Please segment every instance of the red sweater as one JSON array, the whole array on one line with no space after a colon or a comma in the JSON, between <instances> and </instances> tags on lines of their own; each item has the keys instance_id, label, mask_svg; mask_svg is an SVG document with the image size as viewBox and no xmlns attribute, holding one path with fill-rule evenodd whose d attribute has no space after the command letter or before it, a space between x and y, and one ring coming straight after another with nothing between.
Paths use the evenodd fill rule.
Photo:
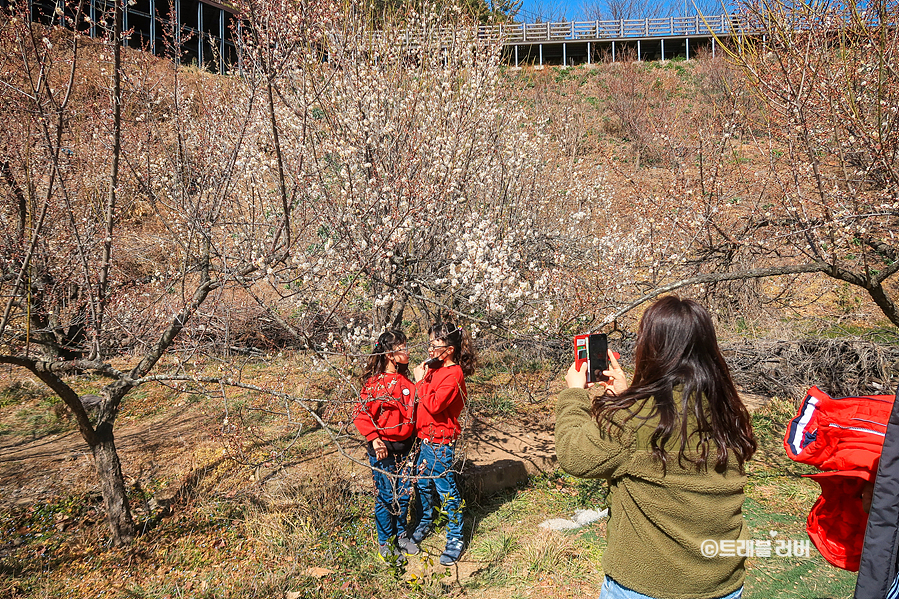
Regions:
<instances>
[{"instance_id":1,"label":"red sweater","mask_svg":"<svg viewBox=\"0 0 899 599\"><path fill-rule=\"evenodd\" d=\"M415 386L406 376L394 373L383 373L369 379L361 391L360 402L357 406L354 424L362 435L369 441L379 439L395 442L406 440L412 435L414 428L415 396Z\"/></svg>"},{"instance_id":2,"label":"red sweater","mask_svg":"<svg viewBox=\"0 0 899 599\"><path fill-rule=\"evenodd\" d=\"M417 437L436 443L451 443L460 435L461 429L458 418L464 408L467 395L463 372L459 364L431 370L417 385L420 408L416 420Z\"/></svg>"}]
</instances>

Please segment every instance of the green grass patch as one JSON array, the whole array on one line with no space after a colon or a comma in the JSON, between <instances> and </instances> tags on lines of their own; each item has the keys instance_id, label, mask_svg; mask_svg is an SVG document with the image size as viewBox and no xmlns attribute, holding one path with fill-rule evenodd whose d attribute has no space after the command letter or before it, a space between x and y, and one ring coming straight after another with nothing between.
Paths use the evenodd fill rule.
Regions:
<instances>
[{"instance_id":1,"label":"green grass patch","mask_svg":"<svg viewBox=\"0 0 899 599\"><path fill-rule=\"evenodd\" d=\"M501 592L503 596L523 596L538 583L557 589L567 589L579 596L597 596L602 582L600 559L605 545L605 522L599 521L575 531L560 533L539 529L540 522L552 518L570 518L583 502L579 497L582 491L581 481L559 472L533 477L525 487L496 495L468 512L467 517L472 521L473 533L468 551L469 558L480 562L479 572L461 585L468 591L482 597Z\"/></svg>"},{"instance_id":2,"label":"green grass patch","mask_svg":"<svg viewBox=\"0 0 899 599\"><path fill-rule=\"evenodd\" d=\"M899 330L894 327L880 326L875 327L858 325L849 323L842 323L830 327L818 333L823 337L831 339L844 339L848 337L852 337L861 338L874 343L885 345L899 345Z\"/></svg>"},{"instance_id":3,"label":"green grass patch","mask_svg":"<svg viewBox=\"0 0 899 599\"><path fill-rule=\"evenodd\" d=\"M483 395L474 395L469 402L469 408L476 413L486 414L496 416L510 416L515 414L517 410L515 398L510 393L503 391L498 391Z\"/></svg>"},{"instance_id":4,"label":"green grass patch","mask_svg":"<svg viewBox=\"0 0 899 599\"><path fill-rule=\"evenodd\" d=\"M744 505L744 514L749 524L751 540L771 540L773 549L770 557L755 557L747 559L747 575L744 594L748 597L773 598L848 598L853 596L857 574L830 566L809 542L810 551L808 557L784 556L775 555L778 542L809 541L805 529L805 517L791 509L780 511L764 506L750 497ZM789 504L790 497L783 497L784 503Z\"/></svg>"},{"instance_id":5,"label":"green grass patch","mask_svg":"<svg viewBox=\"0 0 899 599\"><path fill-rule=\"evenodd\" d=\"M16 438L25 438L36 439L49 435L61 433L75 428L75 424L63 402L54 396L39 396L38 398L14 403L3 409L3 421L0 425L0 435L6 435Z\"/></svg>"},{"instance_id":6,"label":"green grass patch","mask_svg":"<svg viewBox=\"0 0 899 599\"><path fill-rule=\"evenodd\" d=\"M34 384L29 381L17 380L4 387L0 392L0 408L29 402L46 398L49 394L45 389Z\"/></svg>"},{"instance_id":7,"label":"green grass patch","mask_svg":"<svg viewBox=\"0 0 899 599\"><path fill-rule=\"evenodd\" d=\"M754 557L747 560L746 596L766 598L796 597L836 598L851 597L854 591L856 574L830 566L810 543L809 557L784 557L776 555L777 541L809 541L805 528L807 515L820 493L819 485L801 475L818 471L811 466L794 462L787 457L783 444L787 424L796 414L796 407L793 401L775 397L753 414L753 424L759 446L757 454L747 465L749 480L744 512L750 531L750 540L772 540L772 557Z\"/></svg>"}]
</instances>

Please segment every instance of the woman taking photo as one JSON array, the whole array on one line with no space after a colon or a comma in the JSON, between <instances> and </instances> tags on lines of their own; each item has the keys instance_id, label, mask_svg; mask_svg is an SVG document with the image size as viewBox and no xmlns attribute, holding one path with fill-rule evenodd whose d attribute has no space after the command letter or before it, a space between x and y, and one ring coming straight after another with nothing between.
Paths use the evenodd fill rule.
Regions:
<instances>
[{"instance_id":1,"label":"woman taking photo","mask_svg":"<svg viewBox=\"0 0 899 599\"><path fill-rule=\"evenodd\" d=\"M736 541L749 538L742 512L746 480L744 465L757 449L750 418L739 397L719 347L709 313L695 301L666 296L648 308L640 322L635 353L634 379L630 386L611 352L608 380L599 386L605 392L591 400L586 389L586 364L579 372L573 364L565 377L569 388L559 395L556 418L556 449L561 467L577 477L610 479L611 505L603 563L605 578L600 599L736 599L742 595L745 557L736 556ZM708 541L714 541L716 547L734 547L711 556Z\"/></svg>"}]
</instances>

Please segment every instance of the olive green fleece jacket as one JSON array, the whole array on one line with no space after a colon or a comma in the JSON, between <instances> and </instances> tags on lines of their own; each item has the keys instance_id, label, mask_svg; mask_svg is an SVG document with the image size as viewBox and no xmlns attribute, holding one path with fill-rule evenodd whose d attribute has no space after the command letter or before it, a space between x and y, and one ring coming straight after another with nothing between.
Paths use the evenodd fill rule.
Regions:
<instances>
[{"instance_id":1,"label":"olive green fleece jacket","mask_svg":"<svg viewBox=\"0 0 899 599\"><path fill-rule=\"evenodd\" d=\"M656 418L640 419L650 414L652 401L645 401L637 416L624 423L627 410L618 410L613 420L623 425L621 436L600 429L590 413L591 399L585 389L567 389L560 394L556 409L555 440L559 463L565 471L577 477L610 479L611 507L607 530L607 544L602 563L604 572L625 587L657 599L713 599L732 593L743 585L745 557L705 557L700 549L704 540L737 540L749 538L742 514L746 476L741 474L735 460L730 459L724 472L715 472L716 449L710 448L709 469L699 472L686 461L683 468L678 464L676 449L668 451L667 472L663 475L661 463L652 456L650 438L658 423Z\"/></svg>"}]
</instances>

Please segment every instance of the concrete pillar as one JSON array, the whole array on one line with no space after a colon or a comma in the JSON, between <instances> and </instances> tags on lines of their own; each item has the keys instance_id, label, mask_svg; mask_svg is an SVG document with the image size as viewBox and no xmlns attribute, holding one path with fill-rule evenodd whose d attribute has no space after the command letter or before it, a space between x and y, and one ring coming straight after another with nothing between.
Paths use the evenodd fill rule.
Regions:
<instances>
[{"instance_id":1,"label":"concrete pillar","mask_svg":"<svg viewBox=\"0 0 899 599\"><path fill-rule=\"evenodd\" d=\"M203 1L198 2L197 13L198 32L197 36L198 50L197 66L202 69L204 64L203 55L204 38L203 19Z\"/></svg>"},{"instance_id":2,"label":"concrete pillar","mask_svg":"<svg viewBox=\"0 0 899 599\"><path fill-rule=\"evenodd\" d=\"M664 61L665 59L664 39L662 39L660 40L661 44L661 60Z\"/></svg>"},{"instance_id":3,"label":"concrete pillar","mask_svg":"<svg viewBox=\"0 0 899 599\"><path fill-rule=\"evenodd\" d=\"M225 53L225 34L226 30L225 25L225 9L219 9L219 53L220 57L219 62L219 71L222 75L226 72Z\"/></svg>"},{"instance_id":4,"label":"concrete pillar","mask_svg":"<svg viewBox=\"0 0 899 599\"><path fill-rule=\"evenodd\" d=\"M590 65L591 63L591 43L587 41L587 64Z\"/></svg>"},{"instance_id":5,"label":"concrete pillar","mask_svg":"<svg viewBox=\"0 0 899 599\"><path fill-rule=\"evenodd\" d=\"M155 0L149 0L150 24L150 29L149 33L150 37L150 49L151 53L156 54L156 46L155 42L156 34L156 17Z\"/></svg>"},{"instance_id":6,"label":"concrete pillar","mask_svg":"<svg viewBox=\"0 0 899 599\"><path fill-rule=\"evenodd\" d=\"M243 54L240 50L239 44L237 50L238 69L240 77L243 77L244 73L243 66ZM237 19L237 32L238 40L243 40L243 32L242 23L241 19Z\"/></svg>"},{"instance_id":7,"label":"concrete pillar","mask_svg":"<svg viewBox=\"0 0 899 599\"><path fill-rule=\"evenodd\" d=\"M180 0L174 0L173 5L174 15L170 15L170 19L174 19L175 40L176 44L180 49L182 19L181 18L181 7ZM180 59L181 55L180 51L175 53L176 63L180 65Z\"/></svg>"},{"instance_id":8,"label":"concrete pillar","mask_svg":"<svg viewBox=\"0 0 899 599\"><path fill-rule=\"evenodd\" d=\"M543 45L539 43L539 65L543 67L543 54L542 49L543 51Z\"/></svg>"}]
</instances>

